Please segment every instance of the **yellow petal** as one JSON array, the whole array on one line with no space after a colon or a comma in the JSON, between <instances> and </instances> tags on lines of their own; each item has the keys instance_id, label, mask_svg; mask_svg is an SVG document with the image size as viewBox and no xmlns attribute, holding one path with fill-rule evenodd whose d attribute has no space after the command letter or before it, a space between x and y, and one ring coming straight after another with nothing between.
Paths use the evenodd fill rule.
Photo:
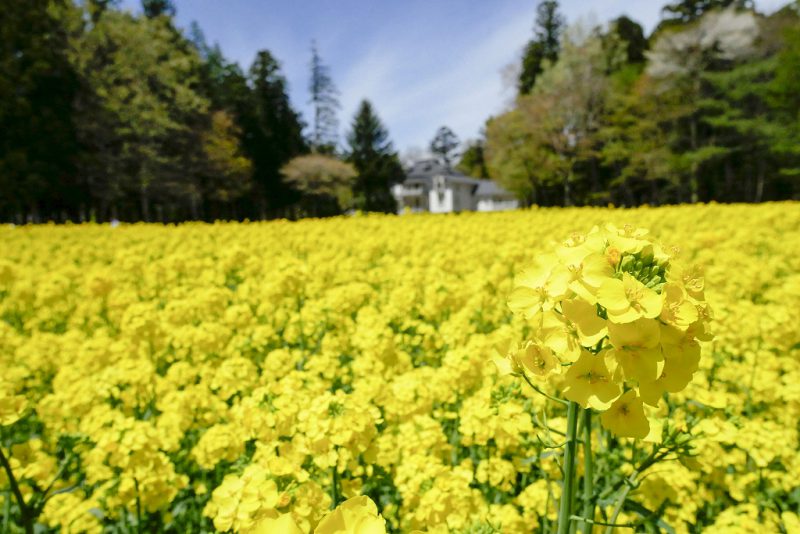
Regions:
<instances>
[{"instance_id":1,"label":"yellow petal","mask_svg":"<svg viewBox=\"0 0 800 534\"><path fill-rule=\"evenodd\" d=\"M325 516L314 531L315 534L343 534L353 532L368 534L385 534L385 521L378 514L377 506L368 496L358 496L349 499L341 504L333 511Z\"/></svg>"},{"instance_id":2,"label":"yellow petal","mask_svg":"<svg viewBox=\"0 0 800 534\"><path fill-rule=\"evenodd\" d=\"M585 408L590 407L600 410L605 410L620 395L620 386L613 380L606 364L606 359L603 353L595 355L583 350L577 361L570 366L565 376L563 393L566 398L580 404Z\"/></svg>"},{"instance_id":3,"label":"yellow petal","mask_svg":"<svg viewBox=\"0 0 800 534\"><path fill-rule=\"evenodd\" d=\"M315 529L313 534L337 534L346 532L346 525L344 515L341 509L337 507L334 511L330 512L326 515L323 518Z\"/></svg>"},{"instance_id":4,"label":"yellow petal","mask_svg":"<svg viewBox=\"0 0 800 534\"><path fill-rule=\"evenodd\" d=\"M649 435L650 430L650 426L647 418L644 412L642 399L637 396L635 390L629 390L614 402L608 410L601 414L601 422L603 426L615 435L619 437L628 437L641 439Z\"/></svg>"},{"instance_id":5,"label":"yellow petal","mask_svg":"<svg viewBox=\"0 0 800 534\"><path fill-rule=\"evenodd\" d=\"M663 420L650 417L648 418L649 428L650 426L649 433L643 438L643 441L651 443L661 443L663 440Z\"/></svg>"},{"instance_id":6,"label":"yellow petal","mask_svg":"<svg viewBox=\"0 0 800 534\"><path fill-rule=\"evenodd\" d=\"M651 348L655 347L659 344L661 332L658 321L651 319L640 318L640 319L627 323L621 324L610 322L607 325L609 336L609 340L614 347L619 349L632 348Z\"/></svg>"},{"instance_id":7,"label":"yellow petal","mask_svg":"<svg viewBox=\"0 0 800 534\"><path fill-rule=\"evenodd\" d=\"M610 264L605 256L600 254L592 254L584 259L582 263L581 278L586 284L595 290L601 286L606 280L613 279L614 269Z\"/></svg>"},{"instance_id":8,"label":"yellow petal","mask_svg":"<svg viewBox=\"0 0 800 534\"><path fill-rule=\"evenodd\" d=\"M662 310L662 300L660 295L650 288L643 287L643 293L641 297L637 302L641 308L643 316L647 318L654 318L659 316Z\"/></svg>"},{"instance_id":9,"label":"yellow petal","mask_svg":"<svg viewBox=\"0 0 800 534\"><path fill-rule=\"evenodd\" d=\"M513 368L512 363L510 359L506 357L502 357L498 355L492 355L491 361L496 365L498 372L499 376L504 376L513 374Z\"/></svg>"},{"instance_id":10,"label":"yellow petal","mask_svg":"<svg viewBox=\"0 0 800 534\"><path fill-rule=\"evenodd\" d=\"M629 323L634 321L642 317L641 313L633 308L629 308L623 311L613 311L609 310L607 314L609 321L619 324Z\"/></svg>"},{"instance_id":11,"label":"yellow petal","mask_svg":"<svg viewBox=\"0 0 800 534\"><path fill-rule=\"evenodd\" d=\"M611 278L604 281L597 290L597 300L599 304L608 310L610 315L611 311L622 313L630 308L630 303L626 295L624 286L622 281L614 278Z\"/></svg>"},{"instance_id":12,"label":"yellow petal","mask_svg":"<svg viewBox=\"0 0 800 534\"><path fill-rule=\"evenodd\" d=\"M568 293L570 282L572 278L572 274L567 270L562 268L553 271L548 280L545 287L548 295L552 300L557 301L562 299Z\"/></svg>"},{"instance_id":13,"label":"yellow petal","mask_svg":"<svg viewBox=\"0 0 800 534\"><path fill-rule=\"evenodd\" d=\"M591 347L595 345L606 336L608 332L605 320L597 315L596 307L581 299L571 299L562 302L562 311L565 317L571 321L575 326L581 344L587 347Z\"/></svg>"},{"instance_id":14,"label":"yellow petal","mask_svg":"<svg viewBox=\"0 0 800 534\"><path fill-rule=\"evenodd\" d=\"M520 272L515 276L514 283L515 286L519 286L533 288L540 288L544 287L550 272L550 268L544 258L540 258L540 261L535 265L526 268Z\"/></svg>"},{"instance_id":15,"label":"yellow petal","mask_svg":"<svg viewBox=\"0 0 800 534\"><path fill-rule=\"evenodd\" d=\"M302 530L299 528L290 514L286 513L276 518L266 518L258 523L251 532L254 534L303 534Z\"/></svg>"},{"instance_id":16,"label":"yellow petal","mask_svg":"<svg viewBox=\"0 0 800 534\"><path fill-rule=\"evenodd\" d=\"M528 287L522 286L514 289L509 296L508 301L508 306L514 314L521 314L526 317L530 317L538 312L542 309L542 304L543 300L542 293Z\"/></svg>"},{"instance_id":17,"label":"yellow petal","mask_svg":"<svg viewBox=\"0 0 800 534\"><path fill-rule=\"evenodd\" d=\"M663 395L666 391L664 381L663 383L660 378L654 381L644 381L639 383L639 393L644 403L653 407L657 407Z\"/></svg>"},{"instance_id":18,"label":"yellow petal","mask_svg":"<svg viewBox=\"0 0 800 534\"><path fill-rule=\"evenodd\" d=\"M632 380L648 382L657 380L662 372L664 363L664 357L659 347L655 348L641 348L613 349L615 357L622 367L624 374L626 380Z\"/></svg>"},{"instance_id":19,"label":"yellow petal","mask_svg":"<svg viewBox=\"0 0 800 534\"><path fill-rule=\"evenodd\" d=\"M533 374L539 378L545 378L551 374L560 367L560 362L554 355L550 348L529 341L515 356L517 361Z\"/></svg>"},{"instance_id":20,"label":"yellow petal","mask_svg":"<svg viewBox=\"0 0 800 534\"><path fill-rule=\"evenodd\" d=\"M572 280L569 285L569 289L576 294L577 297L593 305L597 303L596 295L592 292L597 290L594 290L587 285L581 280Z\"/></svg>"},{"instance_id":21,"label":"yellow petal","mask_svg":"<svg viewBox=\"0 0 800 534\"><path fill-rule=\"evenodd\" d=\"M493 353L491 360L497 367L499 375L502 376L509 375L514 373L513 362L509 356L511 347L510 339L498 344L493 347Z\"/></svg>"}]
</instances>

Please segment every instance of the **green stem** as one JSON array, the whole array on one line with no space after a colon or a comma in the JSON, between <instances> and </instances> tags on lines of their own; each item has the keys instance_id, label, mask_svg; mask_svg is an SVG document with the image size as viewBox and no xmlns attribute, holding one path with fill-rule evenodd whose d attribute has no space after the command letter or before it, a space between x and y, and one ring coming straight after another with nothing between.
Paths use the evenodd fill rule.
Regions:
<instances>
[{"instance_id":1,"label":"green stem","mask_svg":"<svg viewBox=\"0 0 800 534\"><path fill-rule=\"evenodd\" d=\"M568 403L567 418L567 430L566 441L564 450L563 471L564 474L558 520L558 534L568 534L570 529L572 510L572 502L575 480L576 435L578 419L578 404L572 401Z\"/></svg>"},{"instance_id":2,"label":"green stem","mask_svg":"<svg viewBox=\"0 0 800 534\"><path fill-rule=\"evenodd\" d=\"M621 511L628 494L632 487L632 484L626 484L621 492L610 520L609 524L614 525ZM605 534L613 534L613 526L608 526L606 529Z\"/></svg>"},{"instance_id":3,"label":"green stem","mask_svg":"<svg viewBox=\"0 0 800 534\"><path fill-rule=\"evenodd\" d=\"M567 406L570 404L566 401L552 396L546 393L537 386L531 382L527 375L523 372L521 375L531 388L548 399L554 402Z\"/></svg>"},{"instance_id":4,"label":"green stem","mask_svg":"<svg viewBox=\"0 0 800 534\"><path fill-rule=\"evenodd\" d=\"M134 481L136 493L136 516L137 520L136 525L136 530L137 534L142 534L142 527L141 522L142 524L141 511L141 502L139 490L138 480L134 477Z\"/></svg>"},{"instance_id":5,"label":"green stem","mask_svg":"<svg viewBox=\"0 0 800 534\"><path fill-rule=\"evenodd\" d=\"M583 530L583 534L591 534L594 522L593 479L592 429L592 417L590 408L583 409L584 422L584 461L585 459L583 494L584 501L583 516L584 521Z\"/></svg>"},{"instance_id":6,"label":"green stem","mask_svg":"<svg viewBox=\"0 0 800 534\"><path fill-rule=\"evenodd\" d=\"M599 521L591 520L592 521L586 520L582 517L573 515L571 518L573 521L580 522L585 522L600 526L614 527L621 528L629 528L633 529L635 524L629 523L617 524Z\"/></svg>"},{"instance_id":7,"label":"green stem","mask_svg":"<svg viewBox=\"0 0 800 534\"><path fill-rule=\"evenodd\" d=\"M32 508L35 517L39 516L43 510L50 496L50 492L66 470L73 456L72 453L68 453L64 460L61 464L55 476L45 490L41 493L40 497L36 503Z\"/></svg>"},{"instance_id":8,"label":"green stem","mask_svg":"<svg viewBox=\"0 0 800 534\"><path fill-rule=\"evenodd\" d=\"M6 473L12 491L17 501L20 512L22 524L25 530L26 534L33 534L33 519L30 514L30 510L26 504L19 488L19 486L9 462L3 452L2 447L0 447L0 461Z\"/></svg>"},{"instance_id":9,"label":"green stem","mask_svg":"<svg viewBox=\"0 0 800 534\"><path fill-rule=\"evenodd\" d=\"M338 462L332 467L332 504L331 509L335 509L338 504L339 499L338 482Z\"/></svg>"},{"instance_id":10,"label":"green stem","mask_svg":"<svg viewBox=\"0 0 800 534\"><path fill-rule=\"evenodd\" d=\"M6 491L6 495L4 499L4 511L3 528L3 532L10 532L9 523L10 525L11 503L11 493Z\"/></svg>"}]
</instances>

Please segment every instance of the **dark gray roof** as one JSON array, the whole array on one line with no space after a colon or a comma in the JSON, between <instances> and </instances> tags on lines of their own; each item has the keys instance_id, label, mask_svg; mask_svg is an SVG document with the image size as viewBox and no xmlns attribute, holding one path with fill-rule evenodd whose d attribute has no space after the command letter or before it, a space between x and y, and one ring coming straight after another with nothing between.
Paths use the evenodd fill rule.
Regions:
<instances>
[{"instance_id":1,"label":"dark gray roof","mask_svg":"<svg viewBox=\"0 0 800 534\"><path fill-rule=\"evenodd\" d=\"M417 161L407 171L406 183L423 183L428 186L432 185L433 178L436 176L444 176L447 183L464 184L478 186L483 180L472 178L458 172L435 159Z\"/></svg>"},{"instance_id":2,"label":"dark gray roof","mask_svg":"<svg viewBox=\"0 0 800 534\"><path fill-rule=\"evenodd\" d=\"M479 184L475 195L480 197L503 196L513 197L513 194L507 190L501 187L493 180L480 180L480 184Z\"/></svg>"}]
</instances>

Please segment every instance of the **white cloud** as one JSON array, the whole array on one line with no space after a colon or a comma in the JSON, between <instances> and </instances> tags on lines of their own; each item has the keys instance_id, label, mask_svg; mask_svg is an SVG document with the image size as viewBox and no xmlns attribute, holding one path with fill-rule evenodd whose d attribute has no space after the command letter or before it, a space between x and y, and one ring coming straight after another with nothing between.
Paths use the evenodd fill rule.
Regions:
<instances>
[{"instance_id":1,"label":"white cloud","mask_svg":"<svg viewBox=\"0 0 800 534\"><path fill-rule=\"evenodd\" d=\"M464 140L476 137L486 118L500 110L507 97L504 93L501 71L508 63L518 61L521 48L530 36L534 8L530 7L524 14L517 11L497 24L491 32L463 48L455 46L443 54L441 50L431 51L432 46L446 46L442 35L439 41L421 40L414 34L405 35L399 40L391 39L391 47L384 45L370 47L365 55L356 59L343 78L340 87L343 97L343 125L349 122L358 103L363 98L369 98L388 127L397 147L403 150L409 146L426 144L440 125L448 125Z\"/></svg>"}]
</instances>

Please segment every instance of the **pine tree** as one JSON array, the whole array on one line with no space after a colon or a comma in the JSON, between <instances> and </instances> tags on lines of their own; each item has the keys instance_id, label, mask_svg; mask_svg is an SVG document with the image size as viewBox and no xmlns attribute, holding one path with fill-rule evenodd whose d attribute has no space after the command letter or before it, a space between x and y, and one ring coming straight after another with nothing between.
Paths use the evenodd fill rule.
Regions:
<instances>
[{"instance_id":1,"label":"pine tree","mask_svg":"<svg viewBox=\"0 0 800 534\"><path fill-rule=\"evenodd\" d=\"M448 127L442 125L438 130L429 147L431 152L435 155L439 156L446 166L450 167L452 160L455 156L455 151L459 145L459 140L455 133Z\"/></svg>"},{"instance_id":2,"label":"pine tree","mask_svg":"<svg viewBox=\"0 0 800 534\"><path fill-rule=\"evenodd\" d=\"M537 8L537 15L534 28L534 38L528 42L523 54L522 65L518 82L518 89L520 94L528 94L534 86L537 78L543 71L545 61L553 63L557 60L560 47L560 37L565 22L563 17L558 11L558 2L554 0L542 0Z\"/></svg>"},{"instance_id":3,"label":"pine tree","mask_svg":"<svg viewBox=\"0 0 800 534\"><path fill-rule=\"evenodd\" d=\"M781 174L790 177L794 178L792 187L787 187L795 197L800 189L797 179L800 174L800 80L797 75L800 68L800 24L784 32L785 38L785 44L783 49L777 57L777 65L774 79L770 84L770 95L769 102L774 111L775 119L775 126L772 132L772 149L783 159Z\"/></svg>"},{"instance_id":4,"label":"pine tree","mask_svg":"<svg viewBox=\"0 0 800 534\"><path fill-rule=\"evenodd\" d=\"M77 149L72 102L78 88L77 77L68 59L68 32L59 14L65 15L72 3L43 0L10 0L4 4L0 21L0 217L17 220L28 218L38 221L44 218L61 218L62 212L69 216L70 208L84 201L82 190L75 181L75 153Z\"/></svg>"},{"instance_id":5,"label":"pine tree","mask_svg":"<svg viewBox=\"0 0 800 534\"><path fill-rule=\"evenodd\" d=\"M352 128L347 137L349 147L347 159L354 167L358 174L353 188L355 207L363 210L372 211L395 212L396 203L390 192L391 185L402 181L404 174L396 152L394 151L386 129L374 111L373 105L365 99L360 105L353 120Z\"/></svg>"},{"instance_id":6,"label":"pine tree","mask_svg":"<svg viewBox=\"0 0 800 534\"><path fill-rule=\"evenodd\" d=\"M171 0L142 0L143 11L148 18L154 18L163 15L170 17L175 15L175 8Z\"/></svg>"},{"instance_id":7,"label":"pine tree","mask_svg":"<svg viewBox=\"0 0 800 534\"><path fill-rule=\"evenodd\" d=\"M681 0L666 5L661 9L666 21L689 22L698 19L705 13L711 10L733 6L738 9L753 9L753 0Z\"/></svg>"},{"instance_id":8,"label":"pine tree","mask_svg":"<svg viewBox=\"0 0 800 534\"><path fill-rule=\"evenodd\" d=\"M177 206L197 206L199 190L196 180L198 168L203 159L200 137L207 124L208 101L196 91L202 59L182 39L166 18L135 17L128 12L108 11L78 44L80 73L89 94L81 98L78 130L82 145L91 148L91 155L81 160L81 174L86 177L103 214L123 207L127 219L160 220L178 218Z\"/></svg>"},{"instance_id":9,"label":"pine tree","mask_svg":"<svg viewBox=\"0 0 800 534\"><path fill-rule=\"evenodd\" d=\"M611 22L611 29L622 42L625 50L626 58L628 63L641 63L645 61L645 52L647 48L647 43L642 26L626 16L621 16Z\"/></svg>"},{"instance_id":10,"label":"pine tree","mask_svg":"<svg viewBox=\"0 0 800 534\"><path fill-rule=\"evenodd\" d=\"M336 149L338 138L338 125L337 110L339 109L338 92L331 77L329 67L323 64L315 42L312 42L311 76L309 86L311 97L309 103L314 107L314 115L312 139L312 147L315 151L325 153L333 153Z\"/></svg>"},{"instance_id":11,"label":"pine tree","mask_svg":"<svg viewBox=\"0 0 800 534\"><path fill-rule=\"evenodd\" d=\"M461 172L469 176L480 178L489 178L488 172L485 159L485 139L482 138L477 140L469 142L466 149L461 154L459 162L455 168Z\"/></svg>"},{"instance_id":12,"label":"pine tree","mask_svg":"<svg viewBox=\"0 0 800 534\"><path fill-rule=\"evenodd\" d=\"M298 115L290 104L286 86L286 81L280 71L280 65L269 51L263 50L258 52L249 72L249 84L252 88L250 116L245 117L245 151L254 163L254 179L261 199L257 208L264 217L267 209L273 215L278 215L280 211L298 199L297 194L281 180L280 169L290 159L307 151L302 135L302 124Z\"/></svg>"}]
</instances>

